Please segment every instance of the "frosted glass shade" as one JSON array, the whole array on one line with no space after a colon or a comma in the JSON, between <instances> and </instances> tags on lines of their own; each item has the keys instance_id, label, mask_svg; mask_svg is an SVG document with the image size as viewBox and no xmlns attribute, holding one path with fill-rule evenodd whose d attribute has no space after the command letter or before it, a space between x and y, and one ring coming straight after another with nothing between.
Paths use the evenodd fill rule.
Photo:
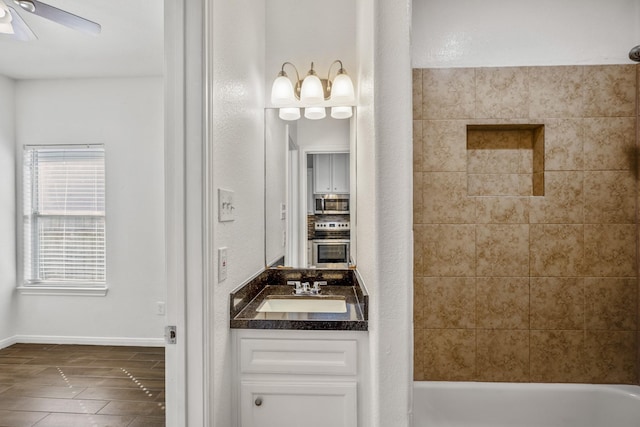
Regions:
<instances>
[{"instance_id":1,"label":"frosted glass shade","mask_svg":"<svg viewBox=\"0 0 640 427\"><path fill-rule=\"evenodd\" d=\"M305 109L305 115L304 113L305 118L312 120L316 120L323 119L326 117L326 111L325 107L308 107L306 108Z\"/></svg>"},{"instance_id":2,"label":"frosted glass shade","mask_svg":"<svg viewBox=\"0 0 640 427\"><path fill-rule=\"evenodd\" d=\"M302 84L300 98L303 103L308 104L317 104L324 101L324 93L321 81L315 74L308 74L304 79Z\"/></svg>"},{"instance_id":3,"label":"frosted glass shade","mask_svg":"<svg viewBox=\"0 0 640 427\"><path fill-rule=\"evenodd\" d=\"M295 102L294 89L291 80L285 75L279 75L274 81L272 86L271 97L271 102L274 106L278 106L287 105Z\"/></svg>"},{"instance_id":4,"label":"frosted glass shade","mask_svg":"<svg viewBox=\"0 0 640 427\"><path fill-rule=\"evenodd\" d=\"M8 8L2 0L0 0L0 33L7 34L14 34L14 30L11 23L13 18Z\"/></svg>"},{"instance_id":5,"label":"frosted glass shade","mask_svg":"<svg viewBox=\"0 0 640 427\"><path fill-rule=\"evenodd\" d=\"M332 107L331 110L331 117L335 119L346 119L352 117L352 107L348 106L338 106L336 107Z\"/></svg>"},{"instance_id":6,"label":"frosted glass shade","mask_svg":"<svg viewBox=\"0 0 640 427\"><path fill-rule=\"evenodd\" d=\"M294 108L280 108L279 111L279 115L280 119L290 121L294 120L298 120L301 117L300 108L292 107Z\"/></svg>"},{"instance_id":7,"label":"frosted glass shade","mask_svg":"<svg viewBox=\"0 0 640 427\"><path fill-rule=\"evenodd\" d=\"M337 75L333 81L330 98L332 102L338 103L349 104L353 104L355 100L355 97L353 84L350 78L346 73L342 73Z\"/></svg>"}]
</instances>

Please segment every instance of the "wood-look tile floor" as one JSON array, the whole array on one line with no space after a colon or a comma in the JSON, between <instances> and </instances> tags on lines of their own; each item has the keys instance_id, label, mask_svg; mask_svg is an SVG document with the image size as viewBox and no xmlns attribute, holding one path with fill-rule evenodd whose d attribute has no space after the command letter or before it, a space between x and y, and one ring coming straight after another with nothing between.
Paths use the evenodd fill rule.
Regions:
<instances>
[{"instance_id":1,"label":"wood-look tile floor","mask_svg":"<svg viewBox=\"0 0 640 427\"><path fill-rule=\"evenodd\" d=\"M164 348L72 345L16 344L0 350L0 427L109 427L165 426L165 409Z\"/></svg>"}]
</instances>

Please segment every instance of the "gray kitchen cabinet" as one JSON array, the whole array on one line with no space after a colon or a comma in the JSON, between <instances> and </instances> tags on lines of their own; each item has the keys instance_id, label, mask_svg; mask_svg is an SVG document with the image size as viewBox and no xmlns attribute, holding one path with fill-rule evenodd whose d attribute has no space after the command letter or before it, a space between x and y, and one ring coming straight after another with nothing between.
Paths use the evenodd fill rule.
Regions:
<instances>
[{"instance_id":1,"label":"gray kitchen cabinet","mask_svg":"<svg viewBox=\"0 0 640 427\"><path fill-rule=\"evenodd\" d=\"M313 163L314 165L314 193L319 194L348 194L350 190L349 179L349 153L329 153L325 154L315 154Z\"/></svg>"}]
</instances>

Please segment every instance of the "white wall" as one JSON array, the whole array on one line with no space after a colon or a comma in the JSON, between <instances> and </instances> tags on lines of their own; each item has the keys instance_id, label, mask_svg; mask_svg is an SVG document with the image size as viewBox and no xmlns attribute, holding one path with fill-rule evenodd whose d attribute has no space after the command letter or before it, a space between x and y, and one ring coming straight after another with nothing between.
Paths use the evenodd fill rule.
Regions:
<instances>
[{"instance_id":1,"label":"white wall","mask_svg":"<svg viewBox=\"0 0 640 427\"><path fill-rule=\"evenodd\" d=\"M18 152L24 144L103 143L106 148L107 280L109 291L106 297L84 297L19 295L17 305L19 313L16 334L24 339L47 340L58 338L61 342L86 338L90 341L155 343L162 344L164 317L156 314L156 301L165 301L164 180L163 82L161 77L143 78L48 80L25 80L17 82L16 97L16 131Z\"/></svg>"},{"instance_id":2,"label":"white wall","mask_svg":"<svg viewBox=\"0 0 640 427\"><path fill-rule=\"evenodd\" d=\"M358 114L358 220L358 268L370 293L369 315L371 380L371 420L367 425L379 427L390 426L410 426L412 354L412 205L411 84L410 49L410 0L378 0L374 2L363 0L358 5L358 38L360 94Z\"/></svg>"},{"instance_id":3,"label":"white wall","mask_svg":"<svg viewBox=\"0 0 640 427\"><path fill-rule=\"evenodd\" d=\"M270 101L271 86L284 62L292 62L303 79L309 70L312 61L314 68L320 78L326 78L332 61L339 59L352 79L356 79L356 45L354 23L356 0L346 0L301 1L297 0L265 0L267 5L266 12L267 25L266 30L266 58L265 85L267 106L271 106ZM288 65L285 69L290 79L295 80L295 71ZM333 78L338 69L335 65L331 71Z\"/></svg>"},{"instance_id":4,"label":"white wall","mask_svg":"<svg viewBox=\"0 0 640 427\"><path fill-rule=\"evenodd\" d=\"M414 68L543 65L611 64L630 63L628 56L629 50L640 43L640 3L636 0L549 0L527 1L493 0L478 1L474 0L413 0L412 63Z\"/></svg>"},{"instance_id":5,"label":"white wall","mask_svg":"<svg viewBox=\"0 0 640 427\"><path fill-rule=\"evenodd\" d=\"M263 150L264 144L264 112L265 14L264 3L253 0L213 0L212 20L213 40L209 40L212 50L211 72L213 77L211 114L208 118L211 124L213 206L217 206L217 188L235 191L235 222L217 222L217 209L213 208L213 252L211 257L214 268L211 283L213 326L210 337L212 351L209 363L212 381L212 421L208 425L231 426L232 408L232 366L229 320L229 292L264 268L264 215L263 196L264 174ZM217 281L217 247L228 247L228 278L222 282Z\"/></svg>"},{"instance_id":6,"label":"white wall","mask_svg":"<svg viewBox=\"0 0 640 427\"><path fill-rule=\"evenodd\" d=\"M15 90L15 82L11 79L0 76L0 184L0 237L0 287L0 348L13 343L9 340L15 335L16 317L15 319L14 305L16 278L15 214L15 174L14 170L15 149L14 112Z\"/></svg>"}]
</instances>

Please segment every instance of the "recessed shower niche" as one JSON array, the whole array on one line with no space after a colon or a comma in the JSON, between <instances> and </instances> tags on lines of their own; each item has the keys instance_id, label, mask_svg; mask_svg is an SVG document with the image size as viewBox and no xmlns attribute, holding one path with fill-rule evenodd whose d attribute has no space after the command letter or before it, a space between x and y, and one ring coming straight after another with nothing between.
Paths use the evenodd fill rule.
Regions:
<instances>
[{"instance_id":1,"label":"recessed shower niche","mask_svg":"<svg viewBox=\"0 0 640 427\"><path fill-rule=\"evenodd\" d=\"M469 196L544 196L544 124L475 124L467 126L467 191Z\"/></svg>"}]
</instances>

